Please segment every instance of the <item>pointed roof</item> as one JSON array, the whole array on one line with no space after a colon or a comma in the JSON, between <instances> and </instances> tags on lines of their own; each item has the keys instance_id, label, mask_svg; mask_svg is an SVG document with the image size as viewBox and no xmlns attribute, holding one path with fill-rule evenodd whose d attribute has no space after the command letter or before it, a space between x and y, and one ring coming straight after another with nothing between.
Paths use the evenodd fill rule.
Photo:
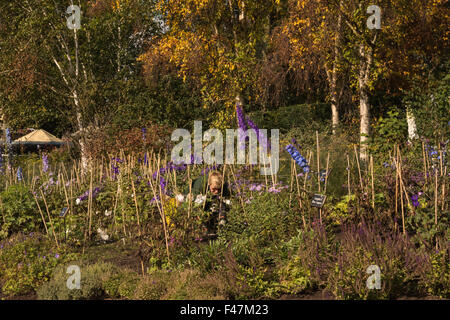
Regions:
<instances>
[{"instance_id":1,"label":"pointed roof","mask_svg":"<svg viewBox=\"0 0 450 320\"><path fill-rule=\"evenodd\" d=\"M64 144L65 142L44 130L43 129L39 129L32 132L15 140L14 140L13 144L36 144L34 145L41 144L43 145L48 144L57 145Z\"/></svg>"}]
</instances>

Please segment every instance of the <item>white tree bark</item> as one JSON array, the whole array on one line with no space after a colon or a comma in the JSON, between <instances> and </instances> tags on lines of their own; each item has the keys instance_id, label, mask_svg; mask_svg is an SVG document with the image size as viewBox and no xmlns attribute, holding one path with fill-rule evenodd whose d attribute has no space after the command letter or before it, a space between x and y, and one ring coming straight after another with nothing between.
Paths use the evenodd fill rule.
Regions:
<instances>
[{"instance_id":1,"label":"white tree bark","mask_svg":"<svg viewBox=\"0 0 450 320\"><path fill-rule=\"evenodd\" d=\"M359 48L360 58L361 59L358 79L359 85L359 94L360 116L360 157L361 161L368 161L368 151L367 153L368 145L367 145L370 132L370 108L368 92L368 88L371 64L372 64L372 48L361 43Z\"/></svg>"}]
</instances>

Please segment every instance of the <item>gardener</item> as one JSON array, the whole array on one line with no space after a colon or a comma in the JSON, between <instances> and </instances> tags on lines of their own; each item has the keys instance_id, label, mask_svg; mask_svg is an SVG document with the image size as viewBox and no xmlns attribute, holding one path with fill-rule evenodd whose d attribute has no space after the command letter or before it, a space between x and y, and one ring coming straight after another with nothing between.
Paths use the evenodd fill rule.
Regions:
<instances>
[{"instance_id":1,"label":"gardener","mask_svg":"<svg viewBox=\"0 0 450 320\"><path fill-rule=\"evenodd\" d=\"M218 170L210 172L207 182L205 176L199 177L192 182L191 189L191 193L195 198L195 203L204 205L203 206L205 214L202 218L202 222L207 238L211 238L217 236L218 229L226 224L226 213L229 209L230 199L230 191L227 183L223 181L222 175ZM186 195L190 190L186 190Z\"/></svg>"}]
</instances>

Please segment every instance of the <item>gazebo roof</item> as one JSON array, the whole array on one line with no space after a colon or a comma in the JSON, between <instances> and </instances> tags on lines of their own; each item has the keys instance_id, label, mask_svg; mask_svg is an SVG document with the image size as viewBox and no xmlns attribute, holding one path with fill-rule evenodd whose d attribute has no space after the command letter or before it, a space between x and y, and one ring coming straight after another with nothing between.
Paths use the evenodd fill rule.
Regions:
<instances>
[{"instance_id":1,"label":"gazebo roof","mask_svg":"<svg viewBox=\"0 0 450 320\"><path fill-rule=\"evenodd\" d=\"M44 130L43 129L39 129L32 132L13 141L13 145L19 144L38 145L58 145L65 144L65 142Z\"/></svg>"}]
</instances>

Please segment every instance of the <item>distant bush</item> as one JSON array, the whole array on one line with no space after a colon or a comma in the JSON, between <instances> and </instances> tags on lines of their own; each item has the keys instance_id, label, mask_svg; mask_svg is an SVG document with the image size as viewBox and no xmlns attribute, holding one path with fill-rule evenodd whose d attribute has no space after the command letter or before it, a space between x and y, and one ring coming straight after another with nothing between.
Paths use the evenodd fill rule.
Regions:
<instances>
[{"instance_id":1,"label":"distant bush","mask_svg":"<svg viewBox=\"0 0 450 320\"><path fill-rule=\"evenodd\" d=\"M47 300L77 300L98 299L105 296L105 289L104 285L113 277L119 273L119 269L114 265L107 263L98 263L86 266L72 262L70 264L79 265L81 273L81 282L80 289L72 289L67 288L67 280L69 276L66 271L69 264L61 266L56 269L51 280L37 289L38 299Z\"/></svg>"}]
</instances>

